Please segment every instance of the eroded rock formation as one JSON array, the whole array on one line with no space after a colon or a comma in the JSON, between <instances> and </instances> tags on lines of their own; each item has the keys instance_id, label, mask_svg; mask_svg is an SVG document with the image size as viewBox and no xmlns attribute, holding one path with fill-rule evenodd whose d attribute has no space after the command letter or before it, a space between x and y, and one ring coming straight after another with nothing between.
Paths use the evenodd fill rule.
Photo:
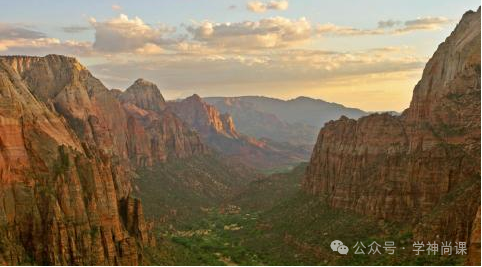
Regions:
<instances>
[{"instance_id":1,"label":"eroded rock formation","mask_svg":"<svg viewBox=\"0 0 482 267\"><path fill-rule=\"evenodd\" d=\"M38 90L32 77L32 84L25 81L19 74L28 70L28 66L42 61L42 58L18 58L20 62L13 58L0 58L0 247L0 263L12 265L27 263L66 265L78 264L87 265L112 265L116 264L135 265L141 262L141 248L137 240L137 232L129 231L121 219L119 203L129 198L130 185L123 169L118 166L104 151L91 147L76 136L62 117L47 107L54 92L41 91L36 98L33 93ZM64 76L52 74L62 84ZM54 90L56 86L52 85L44 90ZM42 98L45 103L37 100ZM135 225L129 229L136 229Z\"/></svg>"},{"instance_id":2,"label":"eroded rock formation","mask_svg":"<svg viewBox=\"0 0 482 267\"><path fill-rule=\"evenodd\" d=\"M207 149L202 143L199 136L195 132L191 131L189 127L169 110L165 110L165 102L157 87L153 84L144 80L137 80L134 84L118 96L121 102L127 118L127 148L129 157L136 166L152 166L157 162L164 162L170 158L184 158L199 154L206 153Z\"/></svg>"},{"instance_id":3,"label":"eroded rock formation","mask_svg":"<svg viewBox=\"0 0 482 267\"><path fill-rule=\"evenodd\" d=\"M410 107L400 116L385 114L375 114L355 120L344 117L336 121L329 121L320 131L303 184L304 191L325 197L331 206L377 217L416 223L415 234L419 238L459 241L469 241L474 220L480 205L480 67L480 9L476 12L467 12L450 36L438 48L424 69L422 78L415 87Z\"/></svg>"},{"instance_id":4,"label":"eroded rock formation","mask_svg":"<svg viewBox=\"0 0 482 267\"><path fill-rule=\"evenodd\" d=\"M135 168L166 161L170 157L180 158L207 152L197 134L191 131L179 118L165 110L165 102L156 86L143 80L138 80L124 93L108 89L74 58L54 55L44 57L14 56L0 57L0 264L19 264L26 263L66 265L78 264L87 265L134 265L142 263L142 247L154 243L146 231L148 227L144 220L141 202L131 197L131 179Z\"/></svg>"}]
</instances>

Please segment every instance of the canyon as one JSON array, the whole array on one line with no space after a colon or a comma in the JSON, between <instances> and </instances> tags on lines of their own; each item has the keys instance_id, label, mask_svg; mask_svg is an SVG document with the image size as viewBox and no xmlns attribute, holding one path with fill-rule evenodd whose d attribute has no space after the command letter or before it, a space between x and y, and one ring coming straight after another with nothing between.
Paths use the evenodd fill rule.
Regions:
<instances>
[{"instance_id":1,"label":"canyon","mask_svg":"<svg viewBox=\"0 0 482 267\"><path fill-rule=\"evenodd\" d=\"M75 58L60 55L34 56L0 56L0 265L116 265L195 264L294 265L401 264L463 264L480 265L480 191L481 81L480 64L481 8L467 12L451 34L437 49L424 68L422 76L414 89L410 106L400 114L372 113L308 97L285 100L257 96L201 98L197 93L184 99L166 101L155 83L139 78L124 90L109 89ZM352 255L340 258L327 248L332 240L342 238L347 242L388 238L401 242L424 241L467 242L468 255L455 258L418 259L402 252L399 258L357 258Z\"/></svg>"},{"instance_id":2,"label":"canyon","mask_svg":"<svg viewBox=\"0 0 482 267\"><path fill-rule=\"evenodd\" d=\"M49 55L44 57L24 56L0 56L1 77L0 126L0 223L1 243L0 264L14 265L31 263L53 265L128 265L146 264L142 250L155 244L155 239L150 233L151 223L146 222L142 203L138 197L158 195L160 190L151 185L168 186L187 195L194 193L198 197L191 204L209 203L213 205L241 185L259 176L238 161L258 167L271 167L300 161L295 152L290 155L268 146L262 141L238 133L229 114L220 114L215 107L208 105L197 95L178 103L166 103L157 86L143 79L138 79L124 91L107 88L74 58L57 55ZM147 177L154 177L146 184L138 181ZM230 159L220 159L219 154L230 156ZM181 170L171 167L177 164L184 166ZM152 208L159 203L148 203ZM147 214L152 214L154 209L149 209Z\"/></svg>"}]
</instances>

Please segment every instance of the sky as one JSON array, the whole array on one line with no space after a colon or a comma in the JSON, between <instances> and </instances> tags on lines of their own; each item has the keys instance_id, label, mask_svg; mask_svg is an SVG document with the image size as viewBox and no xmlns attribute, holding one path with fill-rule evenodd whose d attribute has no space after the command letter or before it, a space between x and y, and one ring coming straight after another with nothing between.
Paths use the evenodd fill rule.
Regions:
<instances>
[{"instance_id":1,"label":"sky","mask_svg":"<svg viewBox=\"0 0 482 267\"><path fill-rule=\"evenodd\" d=\"M63 54L75 57L109 88L125 89L138 78L144 78L157 84L166 99L182 98L196 93L202 96L227 96L260 95L286 99L306 96L371 111L401 111L409 106L413 88L421 76L423 67L438 46L450 33L466 11L478 9L479 0L413 0L397 1L375 0L259 0L140 0L132 1L89 0L75 1L17 0L2 2L0 13L0 55L24 54L31 55Z\"/></svg>"}]
</instances>

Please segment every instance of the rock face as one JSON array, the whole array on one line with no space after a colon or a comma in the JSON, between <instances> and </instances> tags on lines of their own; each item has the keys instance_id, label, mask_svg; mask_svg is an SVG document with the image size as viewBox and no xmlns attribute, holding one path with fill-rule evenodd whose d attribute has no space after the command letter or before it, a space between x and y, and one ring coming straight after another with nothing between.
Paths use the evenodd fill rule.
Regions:
<instances>
[{"instance_id":1,"label":"rock face","mask_svg":"<svg viewBox=\"0 0 482 267\"><path fill-rule=\"evenodd\" d=\"M138 80L124 92L117 95L121 102L127 118L127 152L132 163L137 167L152 166L157 162L164 162L170 158L185 158L198 154L202 154L208 152L206 148L202 143L199 136L188 127L176 116L171 112L165 109L166 104L156 85L143 80Z\"/></svg>"},{"instance_id":2,"label":"rock face","mask_svg":"<svg viewBox=\"0 0 482 267\"><path fill-rule=\"evenodd\" d=\"M5 61L15 70L35 97L47 105L49 109L63 116L67 121L70 127L82 141L91 146L101 149L103 153L110 156L114 155L123 160L127 159L126 135L127 123L121 104L117 99L115 94L108 89L74 58L54 55L43 57L4 57Z\"/></svg>"},{"instance_id":3,"label":"rock face","mask_svg":"<svg viewBox=\"0 0 482 267\"><path fill-rule=\"evenodd\" d=\"M119 98L122 103L130 103L140 108L157 112L164 110L165 106L165 101L156 85L148 81L142 79L138 79L128 88L121 94Z\"/></svg>"},{"instance_id":4,"label":"rock face","mask_svg":"<svg viewBox=\"0 0 482 267\"><path fill-rule=\"evenodd\" d=\"M213 106L206 103L197 95L194 95L178 102L169 102L167 110L171 111L181 118L185 122L199 133L205 143L223 154L239 161L249 166L257 168L271 168L302 161L303 157L302 152L294 151L289 147L288 149L279 144L269 142L265 140L260 140L238 133L234 124L232 117L228 114L222 114Z\"/></svg>"},{"instance_id":5,"label":"rock face","mask_svg":"<svg viewBox=\"0 0 482 267\"><path fill-rule=\"evenodd\" d=\"M228 138L237 138L239 137L230 114L222 114L213 106L206 103L196 94L192 96L187 98L182 101L169 103L169 108L175 113L184 121L202 135L206 136L213 135L222 135Z\"/></svg>"},{"instance_id":6,"label":"rock face","mask_svg":"<svg viewBox=\"0 0 482 267\"><path fill-rule=\"evenodd\" d=\"M198 135L190 130L179 118L165 110L165 102L156 86L143 80L138 80L124 93L108 89L74 58L54 55L43 57L14 56L0 57L0 204L0 264L19 264L26 263L66 265L136 265L142 263L142 247L153 242L147 233L140 201L131 197L131 174L135 168L165 161L171 157L180 158L207 152Z\"/></svg>"},{"instance_id":7,"label":"rock face","mask_svg":"<svg viewBox=\"0 0 482 267\"><path fill-rule=\"evenodd\" d=\"M43 58L35 57L6 57L5 59L19 74L31 90L33 94L65 118L70 126L81 139L91 146L101 149L103 153L118 159L120 165L128 165L132 162L134 167L145 166L150 166L158 161L164 162L170 157L185 157L205 150L196 134L192 132L178 119L171 112L165 112L165 102L157 86L140 78L124 92L109 90L84 67L76 59L60 56L50 55Z\"/></svg>"},{"instance_id":8,"label":"rock face","mask_svg":"<svg viewBox=\"0 0 482 267\"><path fill-rule=\"evenodd\" d=\"M122 201L128 201L130 186L124 171L104 151L96 149L79 139L69 127L65 119L47 107L56 88L53 81L43 92L36 88L34 76L28 83L21 76L29 67L45 60L44 58L28 58L0 58L0 204L0 263L12 265L27 263L66 265L111 265L118 264L135 265L141 262L141 251L142 243L138 237L142 230L136 222L128 229L125 221L120 215L122 208L118 205ZM63 75L51 73L59 83L63 83ZM51 56L48 60L70 61L71 59ZM57 97L68 97L57 91ZM49 64L41 64L47 70ZM33 92L39 92L38 97L34 96ZM81 66L73 64L74 69ZM42 98L46 103L37 100Z\"/></svg>"},{"instance_id":9,"label":"rock face","mask_svg":"<svg viewBox=\"0 0 482 267\"><path fill-rule=\"evenodd\" d=\"M468 241L474 220L480 205L480 55L480 9L476 12L467 12L451 35L438 48L424 69L422 78L415 87L410 107L400 116L385 114L375 114L355 120L344 117L336 121L329 121L320 131L303 183L304 191L326 197L331 206L382 218L413 222L421 222L414 231L417 236L423 238L434 238L438 236L441 240ZM480 241L480 227L478 235Z\"/></svg>"}]
</instances>

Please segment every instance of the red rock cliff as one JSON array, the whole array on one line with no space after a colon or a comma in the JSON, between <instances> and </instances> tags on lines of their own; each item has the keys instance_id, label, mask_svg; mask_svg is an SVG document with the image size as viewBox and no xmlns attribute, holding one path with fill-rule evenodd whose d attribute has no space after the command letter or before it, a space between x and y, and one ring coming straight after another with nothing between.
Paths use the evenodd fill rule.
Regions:
<instances>
[{"instance_id":1,"label":"red rock cliff","mask_svg":"<svg viewBox=\"0 0 482 267\"><path fill-rule=\"evenodd\" d=\"M197 134L190 130L188 126L169 110L165 110L165 102L157 87L153 84L145 80L139 79L125 91L121 93L118 97L122 103L127 119L127 148L129 157L136 166L151 166L158 162L163 162L171 158L184 158L199 154L207 153L208 151Z\"/></svg>"},{"instance_id":2,"label":"red rock cliff","mask_svg":"<svg viewBox=\"0 0 482 267\"><path fill-rule=\"evenodd\" d=\"M133 265L142 264L142 246L152 242L147 235L140 202L131 198L131 173L138 166L149 166L158 161L164 161L171 157L184 157L206 152L199 137L174 115L164 110L164 100L156 86L140 79L124 93L108 89L74 58L54 55L43 57L13 56L0 58L0 204L0 264L13 264L28 263L29 258L36 264Z\"/></svg>"},{"instance_id":3,"label":"red rock cliff","mask_svg":"<svg viewBox=\"0 0 482 267\"><path fill-rule=\"evenodd\" d=\"M420 222L414 233L421 238L437 237L443 240L468 241L473 222L480 204L480 42L480 9L476 12L467 12L450 36L438 48L424 69L422 78L415 88L410 106L400 117L386 114L375 114L355 120L343 117L339 120L327 123L320 131L303 184L304 191L325 197L331 206L377 217L410 222Z\"/></svg>"},{"instance_id":4,"label":"red rock cliff","mask_svg":"<svg viewBox=\"0 0 482 267\"><path fill-rule=\"evenodd\" d=\"M120 215L122 211L119 202L129 200L130 184L126 178L124 172L104 151L90 147L79 139L69 127L67 121L38 100L43 98L47 104L51 103L48 99L54 92L40 91L37 98L31 93L39 89L34 84L26 82L20 75L29 65L41 62L39 58L0 58L0 245L0 264L15 265L29 263L52 265L135 265L141 263L141 243L137 233L141 231L137 224L128 228ZM56 77L59 83L63 83L64 76L50 68L52 78ZM43 89L52 91L56 87L52 85Z\"/></svg>"},{"instance_id":5,"label":"red rock cliff","mask_svg":"<svg viewBox=\"0 0 482 267\"><path fill-rule=\"evenodd\" d=\"M164 111L165 102L157 86L140 78L124 92L108 89L74 58L54 55L44 57L4 57L7 61L29 87L34 95L64 117L80 139L90 146L98 148L105 154L115 158L119 166L129 166L131 162L133 167L146 166L151 166L156 162L164 162L170 157L186 157L198 153L204 153L204 148L196 134L192 132L178 119L172 113Z\"/></svg>"}]
</instances>

